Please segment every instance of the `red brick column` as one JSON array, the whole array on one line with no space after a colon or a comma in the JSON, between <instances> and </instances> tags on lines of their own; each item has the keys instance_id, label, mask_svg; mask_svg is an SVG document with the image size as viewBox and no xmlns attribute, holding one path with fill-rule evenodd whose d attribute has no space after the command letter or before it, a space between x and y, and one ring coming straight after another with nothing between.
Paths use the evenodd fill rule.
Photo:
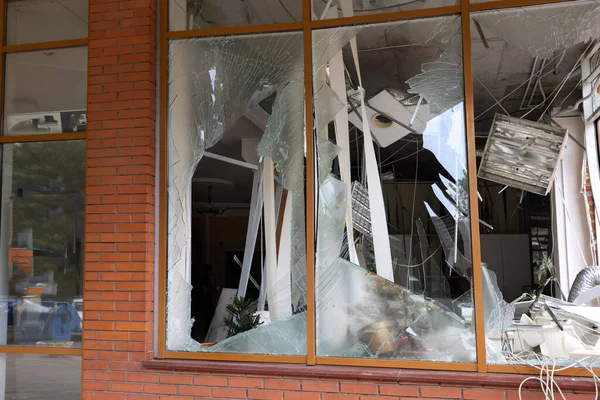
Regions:
<instances>
[{"instance_id":1,"label":"red brick column","mask_svg":"<svg viewBox=\"0 0 600 400\"><path fill-rule=\"evenodd\" d=\"M127 395L122 392L141 393L143 388L135 373L142 371L142 362L152 358L153 341L155 173L156 53L156 4L154 0L89 0L88 121L84 296L83 373L82 399L137 399L136 395Z\"/></svg>"}]
</instances>

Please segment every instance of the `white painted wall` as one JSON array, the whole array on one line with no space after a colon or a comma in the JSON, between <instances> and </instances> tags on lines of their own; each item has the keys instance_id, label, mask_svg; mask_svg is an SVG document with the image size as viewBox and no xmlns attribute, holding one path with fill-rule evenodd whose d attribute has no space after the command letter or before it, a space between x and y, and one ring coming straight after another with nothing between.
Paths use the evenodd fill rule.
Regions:
<instances>
[{"instance_id":1,"label":"white painted wall","mask_svg":"<svg viewBox=\"0 0 600 400\"><path fill-rule=\"evenodd\" d=\"M569 290L578 272L587 266L592 265L593 256L590 241L590 234L587 216L588 211L582 186L583 182L582 168L585 151L571 139L568 139L566 147L558 167L553 189L551 193L554 211L553 226L554 261L558 269L561 289L565 296L568 296ZM585 129L583 120L579 117L564 117L555 119L562 126L581 143L585 143Z\"/></svg>"}]
</instances>

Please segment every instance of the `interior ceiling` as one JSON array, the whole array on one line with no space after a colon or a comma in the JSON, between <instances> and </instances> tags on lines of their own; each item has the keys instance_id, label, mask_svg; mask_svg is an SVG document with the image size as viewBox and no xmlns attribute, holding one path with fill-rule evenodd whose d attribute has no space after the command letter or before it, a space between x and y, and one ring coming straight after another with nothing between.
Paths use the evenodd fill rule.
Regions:
<instances>
[{"instance_id":1,"label":"interior ceiling","mask_svg":"<svg viewBox=\"0 0 600 400\"><path fill-rule=\"evenodd\" d=\"M178 7L184 14L187 7L193 7L196 15L195 22L200 28L207 27L218 27L252 25L297 22L302 20L302 0L247 0L243 1L237 0L172 0L172 7ZM353 10L356 15L377 13L457 5L459 0L353 0ZM312 5L315 16L320 17L328 0L313 0Z\"/></svg>"},{"instance_id":2,"label":"interior ceiling","mask_svg":"<svg viewBox=\"0 0 600 400\"><path fill-rule=\"evenodd\" d=\"M524 98L527 87L526 81L530 78L535 58L528 52L517 48L509 44L503 39L493 35L490 31L482 27L483 39L473 22L471 24L472 62L474 80L473 84L474 96L474 107L476 119L476 131L478 136L485 136L489 131L494 114L508 112L511 116L520 117L530 109L521 109L521 104ZM567 49L563 57L560 51L554 54L553 59L545 65L544 73L549 72L540 82L546 95L550 94L560 83L571 70L587 45L582 43ZM560 91L554 103L554 107L564 100L563 107L572 106L581 96L581 92L577 88L580 76L575 72ZM537 88L531 105L540 104L543 99L540 91ZM534 111L529 114L529 119L537 119L540 115L540 111ZM497 105L494 99L499 100L510 94L501 104L504 109ZM529 102L532 91L530 86L525 105ZM489 107L493 108L482 115ZM538 109L545 109L546 105ZM540 58L538 65L542 62Z\"/></svg>"},{"instance_id":3,"label":"interior ceiling","mask_svg":"<svg viewBox=\"0 0 600 400\"><path fill-rule=\"evenodd\" d=\"M437 60L443 51L450 52L461 62L460 29L453 32L448 29L443 46L438 39L431 36L431 19L366 27L361 29L357 37L363 81L368 98L375 96L382 90L390 88L404 90L408 88L405 81L421 72L423 64ZM472 22L471 30L474 101L476 120L476 135L481 138L477 145L482 149L495 112L506 113L519 118L530 109L521 109L521 103L527 87L525 83L532 73L534 58L528 51L517 48L483 27L480 32ZM194 177L217 178L233 182L233 186L224 185L213 187L213 198L220 202L250 202L252 175L250 170L216 161L203 159ZM414 140L414 136L410 135L380 152L381 159L400 160L392 166L385 167L382 172L394 170L397 181L414 181L417 167L415 160L416 153L422 145ZM544 72L550 72L539 82L547 96L562 82L579 58L587 44L580 43L567 49L564 56L555 52L553 61L547 63ZM241 160L241 137L260 137L262 132L246 118L242 118L225 136L224 140L209 151ZM438 163L434 155L428 151L420 151L419 156L419 181L437 180ZM553 106L564 101L563 108L573 105L581 96L578 86L579 76L574 73L561 90ZM344 59L352 79L356 80L351 51L344 49ZM353 140L351 152L353 165L359 164L360 140ZM195 199L206 199L207 193L204 185L196 185ZM283 1L292 14L299 11L299 2ZM542 99L539 88L532 100L532 104L538 104ZM503 109L496 104L494 98L500 99L515 91L502 102ZM541 114L535 110L529 114L528 119L536 120ZM268 2L248 1L252 9ZM352 129L351 140L362 134L359 130ZM270 15L277 12L277 7L272 4ZM281 13L278 22L288 22ZM361 2L355 0L355 7L360 7Z\"/></svg>"}]
</instances>

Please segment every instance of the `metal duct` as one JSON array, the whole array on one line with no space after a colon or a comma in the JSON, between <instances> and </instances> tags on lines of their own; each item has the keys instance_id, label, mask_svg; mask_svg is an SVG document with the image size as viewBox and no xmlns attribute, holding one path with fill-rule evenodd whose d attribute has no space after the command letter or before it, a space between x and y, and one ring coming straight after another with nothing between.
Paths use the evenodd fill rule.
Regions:
<instances>
[{"instance_id":1,"label":"metal duct","mask_svg":"<svg viewBox=\"0 0 600 400\"><path fill-rule=\"evenodd\" d=\"M588 291L600 285L600 266L593 266L585 268L578 273L570 290L568 298L568 302L575 302L579 296ZM580 303L579 301L576 303Z\"/></svg>"}]
</instances>

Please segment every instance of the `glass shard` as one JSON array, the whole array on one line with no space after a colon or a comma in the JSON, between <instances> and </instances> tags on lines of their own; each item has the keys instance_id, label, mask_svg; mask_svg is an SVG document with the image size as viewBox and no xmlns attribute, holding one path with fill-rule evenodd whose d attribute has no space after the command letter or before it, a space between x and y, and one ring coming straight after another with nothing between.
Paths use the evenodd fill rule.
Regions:
<instances>
[{"instance_id":1,"label":"glass shard","mask_svg":"<svg viewBox=\"0 0 600 400\"><path fill-rule=\"evenodd\" d=\"M195 351L229 351L233 337L222 341L222 346L213 346L203 336L190 337L197 325L191 317L192 297L199 294L192 291L192 262L202 229L208 230L211 225L207 223L203 229L192 223L192 217L207 215L206 220L227 212L227 206L219 210L213 203L213 197L227 204L227 195L234 192L217 188L211 193L213 186L233 181L239 188L247 185L243 168L257 168L263 157L271 158L278 173L277 181L287 193L288 208L276 202L274 212L287 213L290 228L281 234L290 235L289 275L281 274L280 278L291 282L268 282L269 286L291 288L292 307L297 314L305 305L304 168L304 100L302 36L299 32L232 37L174 40L169 43L169 58L168 175L168 285L167 308L167 349L172 350ZM225 275L213 269L232 268L205 257L202 268L207 269L200 284L206 286ZM197 171L198 164L207 150L212 148L218 158L211 154L211 162L221 162L211 171ZM203 311L226 315L226 302ZM236 289L224 286L225 282L218 281L204 290L214 291L214 286L230 291ZM246 137L259 144L240 152ZM198 204L198 192L208 192L208 203ZM204 253L209 252L211 236L207 231L204 240ZM278 322L260 326L261 332L276 328ZM203 159L203 165L214 166ZM255 346L249 352L262 350ZM240 164L242 157L251 157ZM205 321L208 315L199 314ZM237 197L237 201L251 200ZM203 303L213 302L208 297ZM261 255L252 258L261 261Z\"/></svg>"}]
</instances>

